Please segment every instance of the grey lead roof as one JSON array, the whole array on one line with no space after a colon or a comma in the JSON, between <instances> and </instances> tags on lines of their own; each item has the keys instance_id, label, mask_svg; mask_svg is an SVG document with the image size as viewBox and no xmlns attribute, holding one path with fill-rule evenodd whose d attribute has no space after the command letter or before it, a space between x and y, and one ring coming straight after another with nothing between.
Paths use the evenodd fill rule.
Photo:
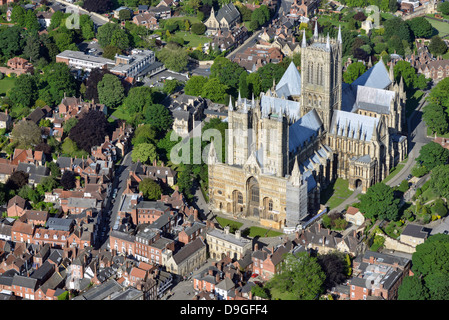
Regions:
<instances>
[{"instance_id":1,"label":"grey lead roof","mask_svg":"<svg viewBox=\"0 0 449 320\"><path fill-rule=\"evenodd\" d=\"M365 86L375 88L384 89L389 86L391 82L388 71L385 66L382 59L358 78L350 85L355 86Z\"/></svg>"},{"instance_id":2,"label":"grey lead roof","mask_svg":"<svg viewBox=\"0 0 449 320\"><path fill-rule=\"evenodd\" d=\"M378 118L371 117L349 112L339 110L335 110L332 120L330 131L331 134L335 134L341 136L346 136L350 138L355 138L359 140L371 141L372 136L374 128L378 128L377 127L379 120Z\"/></svg>"},{"instance_id":3,"label":"grey lead roof","mask_svg":"<svg viewBox=\"0 0 449 320\"><path fill-rule=\"evenodd\" d=\"M219 10L217 14L216 19L220 22L223 18L229 23L233 22L235 20L239 19L240 15L239 11L236 8L232 2L225 5L221 8Z\"/></svg>"},{"instance_id":4,"label":"grey lead roof","mask_svg":"<svg viewBox=\"0 0 449 320\"><path fill-rule=\"evenodd\" d=\"M355 105L356 108L368 111L372 111L381 114L390 114L390 106L395 97L395 93L396 92L377 88L366 87L358 85L357 88L357 95Z\"/></svg>"},{"instance_id":5,"label":"grey lead roof","mask_svg":"<svg viewBox=\"0 0 449 320\"><path fill-rule=\"evenodd\" d=\"M293 61L292 61L280 80L276 87L276 92L279 97L283 96L288 97L292 95L301 95L301 76Z\"/></svg>"},{"instance_id":6,"label":"grey lead roof","mask_svg":"<svg viewBox=\"0 0 449 320\"><path fill-rule=\"evenodd\" d=\"M304 142L308 140L312 137L317 135L322 123L315 109L313 109L289 127L289 151L294 152L304 144Z\"/></svg>"}]
</instances>

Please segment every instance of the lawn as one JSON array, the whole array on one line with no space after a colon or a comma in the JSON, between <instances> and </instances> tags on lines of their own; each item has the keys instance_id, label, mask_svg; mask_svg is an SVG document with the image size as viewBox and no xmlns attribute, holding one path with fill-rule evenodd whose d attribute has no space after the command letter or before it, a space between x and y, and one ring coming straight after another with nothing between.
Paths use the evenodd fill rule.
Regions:
<instances>
[{"instance_id":1,"label":"lawn","mask_svg":"<svg viewBox=\"0 0 449 320\"><path fill-rule=\"evenodd\" d=\"M432 19L427 19L430 23L438 32L437 34L440 36L443 36L449 34L449 24L445 22Z\"/></svg>"},{"instance_id":2,"label":"lawn","mask_svg":"<svg viewBox=\"0 0 449 320\"><path fill-rule=\"evenodd\" d=\"M184 39L185 45L188 47L196 48L200 45L205 45L203 44L208 43L213 40L212 39L206 36L202 35L197 35L187 31L178 31L174 34L177 36Z\"/></svg>"},{"instance_id":3,"label":"lawn","mask_svg":"<svg viewBox=\"0 0 449 320\"><path fill-rule=\"evenodd\" d=\"M382 182L385 183L392 179L397 173L401 171L404 166L404 164L400 163L394 168L393 168L391 172Z\"/></svg>"},{"instance_id":4,"label":"lawn","mask_svg":"<svg viewBox=\"0 0 449 320\"><path fill-rule=\"evenodd\" d=\"M129 114L119 107L110 115L112 116L122 120L124 120L128 122L132 119L131 118ZM109 122L113 122L116 120L110 117L108 120Z\"/></svg>"},{"instance_id":5,"label":"lawn","mask_svg":"<svg viewBox=\"0 0 449 320\"><path fill-rule=\"evenodd\" d=\"M297 297L294 296L294 294L287 292L283 292L275 288L274 288L270 290L272 300L297 300Z\"/></svg>"},{"instance_id":6,"label":"lawn","mask_svg":"<svg viewBox=\"0 0 449 320\"><path fill-rule=\"evenodd\" d=\"M1 80L0 81L0 95L4 95L14 86L16 78L12 78L5 76L5 78Z\"/></svg>"},{"instance_id":7,"label":"lawn","mask_svg":"<svg viewBox=\"0 0 449 320\"><path fill-rule=\"evenodd\" d=\"M257 237L274 237L283 235L283 233L276 231L263 228L259 227L250 227L248 231L248 236L252 238Z\"/></svg>"},{"instance_id":8,"label":"lawn","mask_svg":"<svg viewBox=\"0 0 449 320\"><path fill-rule=\"evenodd\" d=\"M349 183L347 180L342 179L338 178L338 179L331 183L326 189L321 192L320 197L320 203L328 206L330 211L331 210L336 207L346 200L346 199L354 192L348 189Z\"/></svg>"},{"instance_id":9,"label":"lawn","mask_svg":"<svg viewBox=\"0 0 449 320\"><path fill-rule=\"evenodd\" d=\"M201 22L196 16L180 16L176 17L172 17L168 19L164 19L169 23L168 21L177 21L181 20L182 21L189 20L190 25Z\"/></svg>"},{"instance_id":10,"label":"lawn","mask_svg":"<svg viewBox=\"0 0 449 320\"><path fill-rule=\"evenodd\" d=\"M243 223L219 217L216 217L217 222L219 223L222 228L229 226L231 230L229 231L233 232L233 230L239 230L242 225L243 227Z\"/></svg>"}]
</instances>

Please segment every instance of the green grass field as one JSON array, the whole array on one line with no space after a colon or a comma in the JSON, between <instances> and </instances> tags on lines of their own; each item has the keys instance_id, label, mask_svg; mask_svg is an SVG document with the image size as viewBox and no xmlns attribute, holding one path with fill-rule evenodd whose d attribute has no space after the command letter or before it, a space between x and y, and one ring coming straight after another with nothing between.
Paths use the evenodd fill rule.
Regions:
<instances>
[{"instance_id":1,"label":"green grass field","mask_svg":"<svg viewBox=\"0 0 449 320\"><path fill-rule=\"evenodd\" d=\"M266 228L256 227L250 227L249 230L248 236L253 238L256 237L274 237L283 235L283 233L277 231L265 229Z\"/></svg>"},{"instance_id":2,"label":"green grass field","mask_svg":"<svg viewBox=\"0 0 449 320\"><path fill-rule=\"evenodd\" d=\"M1 80L0 81L0 95L4 95L14 86L16 78L12 78L5 76L5 78Z\"/></svg>"},{"instance_id":3,"label":"green grass field","mask_svg":"<svg viewBox=\"0 0 449 320\"><path fill-rule=\"evenodd\" d=\"M449 34L449 24L442 21L438 21L433 19L427 19L430 23L438 32L437 34L440 36L443 36Z\"/></svg>"},{"instance_id":4,"label":"green grass field","mask_svg":"<svg viewBox=\"0 0 449 320\"><path fill-rule=\"evenodd\" d=\"M176 37L177 36L184 39L185 43L186 46L195 48L199 46L200 45L205 45L203 44L208 43L213 40L209 37L202 35L197 35L187 31L179 31L175 32Z\"/></svg>"},{"instance_id":5,"label":"green grass field","mask_svg":"<svg viewBox=\"0 0 449 320\"><path fill-rule=\"evenodd\" d=\"M339 178L334 182L329 185L326 189L321 192L320 197L320 203L328 206L330 211L331 210L339 205L350 196L354 192L348 189L349 183L347 180L341 179Z\"/></svg>"},{"instance_id":6,"label":"green grass field","mask_svg":"<svg viewBox=\"0 0 449 320\"><path fill-rule=\"evenodd\" d=\"M216 217L217 222L219 223L222 228L229 226L231 230L236 230L240 229L241 226L243 226L243 223L219 217Z\"/></svg>"}]
</instances>

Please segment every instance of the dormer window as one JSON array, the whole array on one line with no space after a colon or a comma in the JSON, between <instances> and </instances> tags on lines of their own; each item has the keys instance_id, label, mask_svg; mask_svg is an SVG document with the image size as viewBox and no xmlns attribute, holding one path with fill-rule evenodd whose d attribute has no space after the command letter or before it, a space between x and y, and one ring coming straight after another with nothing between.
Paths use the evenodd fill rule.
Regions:
<instances>
[{"instance_id":1,"label":"dormer window","mask_svg":"<svg viewBox=\"0 0 449 320\"><path fill-rule=\"evenodd\" d=\"M48 239L48 234L45 234L44 237L46 239Z\"/></svg>"}]
</instances>

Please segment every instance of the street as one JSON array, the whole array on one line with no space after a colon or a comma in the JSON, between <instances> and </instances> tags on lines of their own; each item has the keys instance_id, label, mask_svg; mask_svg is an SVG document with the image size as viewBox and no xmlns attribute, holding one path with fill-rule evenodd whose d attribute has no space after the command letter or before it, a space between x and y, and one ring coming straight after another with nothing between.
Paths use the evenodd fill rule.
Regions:
<instances>
[{"instance_id":1,"label":"street","mask_svg":"<svg viewBox=\"0 0 449 320\"><path fill-rule=\"evenodd\" d=\"M116 166L114 180L112 184L112 188L111 193L108 198L105 212L106 212L104 221L102 221L103 226L106 227L105 235L101 239L99 245L102 249L107 249L109 242L109 232L114 226L117 220L121 197L123 192L126 188L126 183L129 173L129 167L132 163L131 156L131 151L124 156L124 157L120 165ZM117 189L117 193L113 202L112 195L115 189Z\"/></svg>"}]
</instances>

